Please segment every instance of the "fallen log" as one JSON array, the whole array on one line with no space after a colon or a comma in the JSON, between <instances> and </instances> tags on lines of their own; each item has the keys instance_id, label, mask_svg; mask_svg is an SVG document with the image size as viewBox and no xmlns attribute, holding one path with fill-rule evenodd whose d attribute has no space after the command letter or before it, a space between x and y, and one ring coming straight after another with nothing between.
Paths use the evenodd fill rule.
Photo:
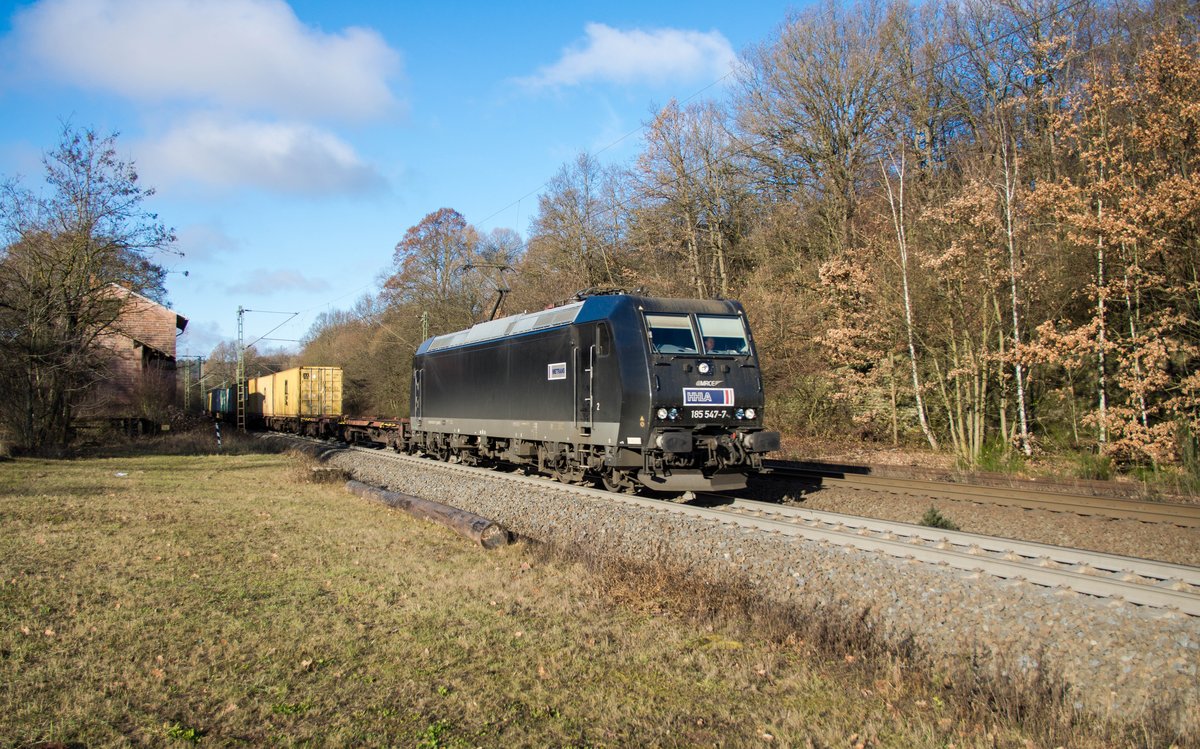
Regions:
<instances>
[{"instance_id":1,"label":"fallen log","mask_svg":"<svg viewBox=\"0 0 1200 749\"><path fill-rule=\"evenodd\" d=\"M374 487L352 479L345 484L348 491L362 497L379 501L416 517L443 525L489 549L504 545L510 542L510 534L504 527L491 520L469 512L418 497Z\"/></svg>"}]
</instances>

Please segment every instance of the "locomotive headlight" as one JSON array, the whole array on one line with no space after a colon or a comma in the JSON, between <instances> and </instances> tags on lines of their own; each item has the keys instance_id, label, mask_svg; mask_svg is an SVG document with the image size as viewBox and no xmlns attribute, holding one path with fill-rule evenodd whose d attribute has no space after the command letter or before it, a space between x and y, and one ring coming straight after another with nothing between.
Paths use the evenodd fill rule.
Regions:
<instances>
[{"instance_id":1,"label":"locomotive headlight","mask_svg":"<svg viewBox=\"0 0 1200 749\"><path fill-rule=\"evenodd\" d=\"M740 420L746 417L746 413L744 409L738 408L735 412L736 418Z\"/></svg>"},{"instance_id":2,"label":"locomotive headlight","mask_svg":"<svg viewBox=\"0 0 1200 749\"><path fill-rule=\"evenodd\" d=\"M697 369L700 374L705 375L710 374L712 370L712 365L708 362L701 362L697 365Z\"/></svg>"},{"instance_id":3,"label":"locomotive headlight","mask_svg":"<svg viewBox=\"0 0 1200 749\"><path fill-rule=\"evenodd\" d=\"M671 408L668 414L670 419L674 420L679 417L679 411L675 408Z\"/></svg>"},{"instance_id":4,"label":"locomotive headlight","mask_svg":"<svg viewBox=\"0 0 1200 749\"><path fill-rule=\"evenodd\" d=\"M658 408L656 414L658 419L662 420L668 418L668 410L665 408Z\"/></svg>"},{"instance_id":5,"label":"locomotive headlight","mask_svg":"<svg viewBox=\"0 0 1200 749\"><path fill-rule=\"evenodd\" d=\"M747 408L745 411L745 417L752 420L756 418L756 410L753 408Z\"/></svg>"}]
</instances>

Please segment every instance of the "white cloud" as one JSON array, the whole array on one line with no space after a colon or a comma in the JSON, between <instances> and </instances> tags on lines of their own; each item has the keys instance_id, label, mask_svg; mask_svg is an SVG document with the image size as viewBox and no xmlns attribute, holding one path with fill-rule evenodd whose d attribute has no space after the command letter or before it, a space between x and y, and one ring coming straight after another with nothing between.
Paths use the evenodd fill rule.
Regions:
<instances>
[{"instance_id":1,"label":"white cloud","mask_svg":"<svg viewBox=\"0 0 1200 749\"><path fill-rule=\"evenodd\" d=\"M310 278L296 271L288 270L269 271L259 268L247 273L248 280L242 283L229 286L226 291L233 293L242 293L266 296L288 291L320 292L329 290L330 286L326 280L319 278Z\"/></svg>"},{"instance_id":2,"label":"white cloud","mask_svg":"<svg viewBox=\"0 0 1200 749\"><path fill-rule=\"evenodd\" d=\"M180 101L288 116L359 119L382 115L398 106L387 81L400 70L400 57L375 30L353 26L331 34L302 24L284 0L43 0L15 14L12 34L5 44L30 66L28 74L48 75L80 86L111 91L141 101Z\"/></svg>"},{"instance_id":3,"label":"white cloud","mask_svg":"<svg viewBox=\"0 0 1200 749\"><path fill-rule=\"evenodd\" d=\"M185 226L177 230L177 240L171 248L183 254L183 267L190 263L206 262L224 254L232 252L239 248L239 243L229 235L221 225L216 223L198 223Z\"/></svg>"},{"instance_id":4,"label":"white cloud","mask_svg":"<svg viewBox=\"0 0 1200 749\"><path fill-rule=\"evenodd\" d=\"M692 80L706 76L716 78L727 74L737 63L736 55L727 39L717 31L705 33L677 29L637 30L622 31L600 23L590 23L585 26L586 38L583 43L564 50L561 58L552 65L540 68L536 74L518 82L534 88L568 86L594 81L621 83L647 82L658 83L676 79Z\"/></svg>"},{"instance_id":5,"label":"white cloud","mask_svg":"<svg viewBox=\"0 0 1200 749\"><path fill-rule=\"evenodd\" d=\"M374 168L363 162L351 146L331 133L306 124L232 121L212 116L198 116L177 126L156 141L139 146L139 165L149 183L158 185L190 180L214 187L256 186L270 191L304 195L371 192L385 187L385 180Z\"/></svg>"},{"instance_id":6,"label":"white cloud","mask_svg":"<svg viewBox=\"0 0 1200 749\"><path fill-rule=\"evenodd\" d=\"M177 339L176 348L178 355L199 355L206 356L220 343L225 340L222 327L217 322L192 320ZM205 389L215 386L211 383L207 383Z\"/></svg>"}]
</instances>

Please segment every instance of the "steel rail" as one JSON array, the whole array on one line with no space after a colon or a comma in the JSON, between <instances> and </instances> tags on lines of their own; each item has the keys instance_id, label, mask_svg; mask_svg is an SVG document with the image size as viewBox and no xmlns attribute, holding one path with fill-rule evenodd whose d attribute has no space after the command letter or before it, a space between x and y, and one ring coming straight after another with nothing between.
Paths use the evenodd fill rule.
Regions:
<instances>
[{"instance_id":1,"label":"steel rail","mask_svg":"<svg viewBox=\"0 0 1200 749\"><path fill-rule=\"evenodd\" d=\"M985 546L1018 544L1028 548L1045 546L958 532L953 534L958 548L948 532L926 528L922 530L939 536L936 544L914 543L914 536L904 534L919 525L853 518L858 527L852 529L843 522L851 516L808 510L799 510L817 523L767 517L758 505L766 505L775 510L782 506L754 503L758 516L745 512L746 500L730 501L735 508L741 502L744 509L716 509L560 483L546 477L533 477L450 463L438 462L393 452L352 446L348 449L410 463L426 469L435 467L483 478L521 483L543 489L552 489L663 512L677 512L723 524L864 551L882 553L892 557L948 567L1108 599L1121 599L1127 603L1200 617L1200 589L1184 580L1159 575L1178 566L1186 579L1195 579L1196 569L1133 558L1071 550L1059 547L1043 562L1041 557L1031 558L1011 549L981 553ZM1097 569L1115 569L1132 574L1133 580L1095 574ZM1060 559L1085 557L1091 561L1068 563L1054 561ZM860 529L868 523L879 531L866 533ZM1139 578L1158 580L1157 585L1135 581Z\"/></svg>"},{"instance_id":2,"label":"steel rail","mask_svg":"<svg viewBox=\"0 0 1200 749\"><path fill-rule=\"evenodd\" d=\"M1154 502L1003 487L993 487L926 480L863 475L842 472L792 468L778 464L770 466L770 476L819 480L822 486L862 489L914 496L929 496L1033 509L1043 509L1089 516L1098 516L1173 524L1186 527L1200 527L1200 506L1165 502Z\"/></svg>"},{"instance_id":3,"label":"steel rail","mask_svg":"<svg viewBox=\"0 0 1200 749\"><path fill-rule=\"evenodd\" d=\"M1184 584L1200 588L1200 567L1164 562L1136 557L1125 556L986 535L940 529L925 526L808 509L752 500L735 499L730 507L743 512L771 514L797 521L827 523L853 529L857 532L892 533L916 543L945 543L975 551L971 553L996 553L1011 554L1043 564L1048 563L1083 568L1175 584Z\"/></svg>"}]
</instances>

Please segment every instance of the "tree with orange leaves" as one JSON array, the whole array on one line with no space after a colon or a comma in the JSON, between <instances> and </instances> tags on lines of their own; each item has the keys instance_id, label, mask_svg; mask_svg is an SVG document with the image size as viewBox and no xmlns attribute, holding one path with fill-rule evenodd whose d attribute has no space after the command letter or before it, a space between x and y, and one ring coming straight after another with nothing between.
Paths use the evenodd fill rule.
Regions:
<instances>
[{"instance_id":1,"label":"tree with orange leaves","mask_svg":"<svg viewBox=\"0 0 1200 749\"><path fill-rule=\"evenodd\" d=\"M1180 431L1200 435L1200 101L1200 46L1167 34L1155 40L1128 71L1115 66L1098 72L1077 101L1065 131L1079 161L1075 176L1039 188L1039 199L1059 223L1070 244L1093 255L1093 273L1084 292L1091 301L1091 317L1074 325L1044 323L1040 328L1041 356L1073 369L1091 368L1094 372L1095 406L1089 417L1102 451L1126 460L1160 462L1175 458Z\"/></svg>"}]
</instances>

